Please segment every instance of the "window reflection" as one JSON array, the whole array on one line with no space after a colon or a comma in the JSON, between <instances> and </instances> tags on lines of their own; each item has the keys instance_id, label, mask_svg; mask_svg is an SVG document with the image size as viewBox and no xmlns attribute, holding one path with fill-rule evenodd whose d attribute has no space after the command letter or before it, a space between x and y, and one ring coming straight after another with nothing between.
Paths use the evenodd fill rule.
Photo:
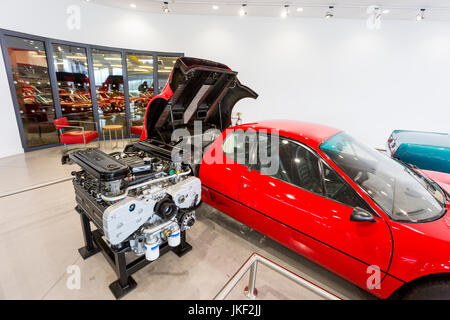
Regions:
<instances>
[{"instance_id":1,"label":"window reflection","mask_svg":"<svg viewBox=\"0 0 450 320\"><path fill-rule=\"evenodd\" d=\"M93 121L92 102L90 92L90 86L87 60L86 49L78 47L57 44L53 44L53 54L59 93L62 114L70 120ZM88 130L95 130L94 124L80 123L76 125L82 125Z\"/></svg>"},{"instance_id":2,"label":"window reflection","mask_svg":"<svg viewBox=\"0 0 450 320\"><path fill-rule=\"evenodd\" d=\"M123 86L122 61L122 57L121 53L93 49L92 55L93 59L94 74L100 124L101 128L106 129L105 126L117 125L122 127L118 130L126 133L127 128L126 119Z\"/></svg>"},{"instance_id":3,"label":"window reflection","mask_svg":"<svg viewBox=\"0 0 450 320\"><path fill-rule=\"evenodd\" d=\"M10 36L5 36L5 40L8 52L19 108L21 118L24 129L24 133L27 147L35 147L59 142L58 135L53 123L55 116L51 89L47 65L47 60L44 43L40 41L33 40Z\"/></svg>"},{"instance_id":4,"label":"window reflection","mask_svg":"<svg viewBox=\"0 0 450 320\"><path fill-rule=\"evenodd\" d=\"M158 56L158 92L160 93L166 84L174 65L178 57L177 57Z\"/></svg>"},{"instance_id":5,"label":"window reflection","mask_svg":"<svg viewBox=\"0 0 450 320\"><path fill-rule=\"evenodd\" d=\"M128 82L130 102L130 123L131 125L130 130L133 135L141 136L140 135L142 131L146 107L151 99L154 95L153 70L153 55L141 55L127 54L127 64Z\"/></svg>"}]
</instances>

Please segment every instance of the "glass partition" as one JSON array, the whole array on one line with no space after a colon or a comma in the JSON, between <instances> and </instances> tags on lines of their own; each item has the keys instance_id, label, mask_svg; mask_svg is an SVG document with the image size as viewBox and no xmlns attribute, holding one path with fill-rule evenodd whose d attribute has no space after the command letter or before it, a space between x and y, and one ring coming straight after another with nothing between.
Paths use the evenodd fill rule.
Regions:
<instances>
[{"instance_id":1,"label":"glass partition","mask_svg":"<svg viewBox=\"0 0 450 320\"><path fill-rule=\"evenodd\" d=\"M55 116L55 110L53 104L52 94L49 76L44 42L12 36L5 36L5 41L11 67L14 84L18 102L18 107L23 127L26 147L31 148L50 144L54 144L59 142L58 134L53 123Z\"/></svg>"},{"instance_id":2,"label":"glass partition","mask_svg":"<svg viewBox=\"0 0 450 320\"><path fill-rule=\"evenodd\" d=\"M149 102L154 97L153 64L153 55L133 54L127 54L127 63L128 85L130 101L130 129L132 134L139 136L143 125L146 108Z\"/></svg>"},{"instance_id":3,"label":"glass partition","mask_svg":"<svg viewBox=\"0 0 450 320\"><path fill-rule=\"evenodd\" d=\"M171 72L174 65L178 57L164 56L158 56L158 92L160 93L166 84Z\"/></svg>"},{"instance_id":4,"label":"glass partition","mask_svg":"<svg viewBox=\"0 0 450 320\"><path fill-rule=\"evenodd\" d=\"M120 138L122 132L125 137L129 131L135 137L140 136L143 126L146 108L150 100L162 91L176 61L183 54L171 53L158 53L150 51L138 51L105 47L53 39L6 30L0 28L1 50L8 58L9 64L7 69L16 116L21 132L21 141L25 152L59 144L58 132L54 125L54 119L61 116L66 117L76 125L76 121L87 130L98 130L100 134L105 133L108 139L109 133ZM129 100L125 101L125 86L127 88ZM98 124L97 128L93 123L95 120ZM126 58L126 69L123 64ZM97 110L92 109L98 104Z\"/></svg>"},{"instance_id":5,"label":"glass partition","mask_svg":"<svg viewBox=\"0 0 450 320\"><path fill-rule=\"evenodd\" d=\"M122 62L122 54L119 52L108 51L93 49L92 51L93 65L99 117L100 127L106 130L105 126L123 126L117 131L121 131L126 135L127 129L126 116L123 85Z\"/></svg>"},{"instance_id":6,"label":"glass partition","mask_svg":"<svg viewBox=\"0 0 450 320\"><path fill-rule=\"evenodd\" d=\"M86 48L57 44L53 44L53 55L62 115L70 120L76 120L93 122L92 101L90 91L90 85L87 61ZM84 126L86 130L95 130L94 124L80 123L78 124Z\"/></svg>"}]
</instances>

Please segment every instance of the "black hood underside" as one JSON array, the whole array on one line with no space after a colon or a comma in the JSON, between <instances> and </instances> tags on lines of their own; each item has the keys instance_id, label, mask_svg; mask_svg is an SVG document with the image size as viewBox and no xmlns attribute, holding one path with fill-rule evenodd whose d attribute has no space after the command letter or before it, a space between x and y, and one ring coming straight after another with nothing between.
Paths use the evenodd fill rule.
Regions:
<instances>
[{"instance_id":1,"label":"black hood underside","mask_svg":"<svg viewBox=\"0 0 450 320\"><path fill-rule=\"evenodd\" d=\"M223 64L207 60L183 57L177 60L172 71L166 87L160 95L153 99L148 107L146 123L147 137L170 141L170 136L174 129L181 128L192 129L195 121L201 121L203 130L215 128L221 131L231 125L231 115L234 105L243 98L257 98L257 94L249 88L241 84L237 78L237 72L231 70Z\"/></svg>"}]
</instances>

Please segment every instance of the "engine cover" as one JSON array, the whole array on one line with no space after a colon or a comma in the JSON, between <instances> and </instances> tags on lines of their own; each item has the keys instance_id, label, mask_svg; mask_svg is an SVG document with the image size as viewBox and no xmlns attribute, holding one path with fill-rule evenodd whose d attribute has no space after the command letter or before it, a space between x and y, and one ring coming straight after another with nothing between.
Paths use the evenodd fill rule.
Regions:
<instances>
[{"instance_id":1,"label":"engine cover","mask_svg":"<svg viewBox=\"0 0 450 320\"><path fill-rule=\"evenodd\" d=\"M127 197L108 207L103 214L103 230L106 237L112 245L116 245L127 239L131 235L140 227L152 217L156 201L149 198L140 200L132 197Z\"/></svg>"},{"instance_id":2,"label":"engine cover","mask_svg":"<svg viewBox=\"0 0 450 320\"><path fill-rule=\"evenodd\" d=\"M168 187L167 192L172 198L175 204L180 208L187 209L185 208L193 207L199 204L200 200L201 190L201 183L199 179L195 177L190 177L174 185Z\"/></svg>"}]
</instances>

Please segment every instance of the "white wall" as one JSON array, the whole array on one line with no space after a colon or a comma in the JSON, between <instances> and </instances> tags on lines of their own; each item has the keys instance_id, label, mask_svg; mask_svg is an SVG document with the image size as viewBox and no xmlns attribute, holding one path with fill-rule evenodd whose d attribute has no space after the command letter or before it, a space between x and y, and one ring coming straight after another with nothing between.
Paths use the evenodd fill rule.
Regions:
<instances>
[{"instance_id":1,"label":"white wall","mask_svg":"<svg viewBox=\"0 0 450 320\"><path fill-rule=\"evenodd\" d=\"M196 56L223 62L239 72L241 82L248 85L261 95L256 101L241 101L237 108L243 112L245 121L275 118L286 118L317 122L334 126L345 130L376 147L383 147L390 132L394 129L409 129L448 132L450 127L450 104L448 96L450 85L450 23L425 21L419 24L414 21L384 21L380 31L368 31L363 20L287 19L260 17L232 17L147 14L105 7L80 1L52 0L0 1L0 28L7 29L72 41L136 49L185 52L187 56ZM0 65L0 97L2 112L0 127L1 145L8 144L7 151L1 150L0 156L18 151L18 133L11 138L11 126L16 127L11 100L4 73L4 67ZM81 6L81 30L69 30L66 26L66 9L71 3ZM4 141L5 134L11 141Z\"/></svg>"}]
</instances>

